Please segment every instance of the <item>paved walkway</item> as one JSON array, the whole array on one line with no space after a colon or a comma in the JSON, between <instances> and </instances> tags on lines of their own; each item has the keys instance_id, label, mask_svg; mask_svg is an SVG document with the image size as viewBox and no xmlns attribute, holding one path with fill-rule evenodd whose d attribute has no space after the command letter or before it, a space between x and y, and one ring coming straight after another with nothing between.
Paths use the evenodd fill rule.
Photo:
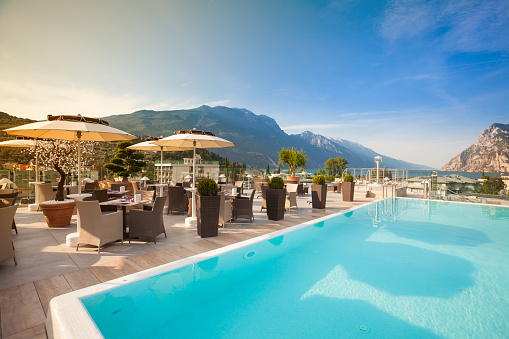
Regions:
<instances>
[{"instance_id":1,"label":"paved walkway","mask_svg":"<svg viewBox=\"0 0 509 339\"><path fill-rule=\"evenodd\" d=\"M298 209L285 213L285 219L277 222L267 220L265 211L260 212L261 197L254 200L255 221L251 224L248 220L240 219L220 229L218 237L202 239L196 234L196 229L186 228L184 224L185 215L165 215L164 220L168 237L159 236L156 244L139 241L124 244L116 243L106 247L98 254L96 248L80 246L79 252L65 245L65 236L76 231L76 216L70 225L62 228L48 228L41 212L30 212L24 207L19 208L16 218L19 234L12 234L18 262L16 267L11 259L0 263L0 338L46 338L44 325L49 302L53 297L181 259L292 226L374 200L376 198L365 198L359 191L352 203L341 202L341 194L328 192L326 210L313 210L308 203L311 199L309 194L298 197Z\"/></svg>"}]
</instances>

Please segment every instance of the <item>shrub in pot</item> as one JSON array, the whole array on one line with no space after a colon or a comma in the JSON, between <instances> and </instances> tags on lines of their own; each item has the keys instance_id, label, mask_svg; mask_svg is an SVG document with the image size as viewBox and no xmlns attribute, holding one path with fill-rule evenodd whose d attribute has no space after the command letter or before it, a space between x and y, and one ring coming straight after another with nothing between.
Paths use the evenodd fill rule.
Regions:
<instances>
[{"instance_id":1,"label":"shrub in pot","mask_svg":"<svg viewBox=\"0 0 509 339\"><path fill-rule=\"evenodd\" d=\"M284 180L280 177L273 177L268 182L268 187L266 190L266 198L267 216L269 220L280 220L284 218L284 214L286 195L286 190L284 187Z\"/></svg>"},{"instance_id":2,"label":"shrub in pot","mask_svg":"<svg viewBox=\"0 0 509 339\"><path fill-rule=\"evenodd\" d=\"M284 164L289 167L290 171L290 176L287 177L288 180L295 180L298 184L300 181L300 177L296 176L296 172L297 168L305 166L309 158L306 155L306 153L302 148L299 152L295 147L289 148L284 148L284 146L278 154L279 156L279 163Z\"/></svg>"},{"instance_id":3,"label":"shrub in pot","mask_svg":"<svg viewBox=\"0 0 509 339\"><path fill-rule=\"evenodd\" d=\"M219 214L220 204L220 196L216 194L219 192L219 188L215 181L211 179L202 179L197 186L196 205L197 227L198 235L203 238L208 237L214 237L218 235Z\"/></svg>"},{"instance_id":4,"label":"shrub in pot","mask_svg":"<svg viewBox=\"0 0 509 339\"><path fill-rule=\"evenodd\" d=\"M350 174L346 174L343 178L342 189L342 193L343 201L353 201L354 193L354 188L355 184L353 181L353 176Z\"/></svg>"},{"instance_id":5,"label":"shrub in pot","mask_svg":"<svg viewBox=\"0 0 509 339\"><path fill-rule=\"evenodd\" d=\"M318 209L324 209L326 204L327 189L327 185L325 183L325 178L321 175L316 175L313 179L313 184L311 185L312 195L312 207Z\"/></svg>"}]
</instances>

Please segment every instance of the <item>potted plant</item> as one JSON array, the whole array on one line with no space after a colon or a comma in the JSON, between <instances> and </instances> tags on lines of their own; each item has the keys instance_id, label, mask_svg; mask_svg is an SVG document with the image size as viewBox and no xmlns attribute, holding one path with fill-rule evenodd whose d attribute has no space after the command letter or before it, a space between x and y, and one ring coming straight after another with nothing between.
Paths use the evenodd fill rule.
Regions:
<instances>
[{"instance_id":1,"label":"potted plant","mask_svg":"<svg viewBox=\"0 0 509 339\"><path fill-rule=\"evenodd\" d=\"M286 195L286 190L284 187L284 180L280 177L272 177L268 182L268 187L266 190L266 199L267 215L269 220L280 220L284 218L284 214Z\"/></svg>"},{"instance_id":2,"label":"potted plant","mask_svg":"<svg viewBox=\"0 0 509 339\"><path fill-rule=\"evenodd\" d=\"M353 201L354 193L354 187L355 185L353 176L351 174L347 173L343 178L342 187L342 193L343 201Z\"/></svg>"},{"instance_id":3,"label":"potted plant","mask_svg":"<svg viewBox=\"0 0 509 339\"><path fill-rule=\"evenodd\" d=\"M313 184L311 185L312 195L312 207L318 209L324 209L326 204L327 189L327 185L325 183L325 178L321 175L316 175L313 179Z\"/></svg>"},{"instance_id":4,"label":"potted plant","mask_svg":"<svg viewBox=\"0 0 509 339\"><path fill-rule=\"evenodd\" d=\"M76 169L77 162L78 148L77 144L73 141L61 140L36 140L37 147L27 150L31 153L36 153L40 163L46 167L52 167L58 172L60 176L55 196L55 200L51 200L43 202L39 205L42 210L49 227L59 227L69 225L71 220L75 205L74 199L64 199L64 185L66 177L66 173ZM89 142L81 142L81 154L88 154L92 153L92 149L93 143Z\"/></svg>"},{"instance_id":5,"label":"potted plant","mask_svg":"<svg viewBox=\"0 0 509 339\"><path fill-rule=\"evenodd\" d=\"M305 166L309 157L306 157L306 152L302 149L299 151L294 148L295 147L289 148L284 148L284 146L278 154L279 156L279 162L288 166L290 170L290 176L287 177L288 180L294 180L300 183L300 177L296 176L296 172L297 168Z\"/></svg>"},{"instance_id":6,"label":"potted plant","mask_svg":"<svg viewBox=\"0 0 509 339\"><path fill-rule=\"evenodd\" d=\"M218 185L214 180L206 178L200 181L197 186L196 205L197 229L198 235L203 238L208 237L214 237L218 235L220 200L221 196L218 195L219 189Z\"/></svg>"}]
</instances>

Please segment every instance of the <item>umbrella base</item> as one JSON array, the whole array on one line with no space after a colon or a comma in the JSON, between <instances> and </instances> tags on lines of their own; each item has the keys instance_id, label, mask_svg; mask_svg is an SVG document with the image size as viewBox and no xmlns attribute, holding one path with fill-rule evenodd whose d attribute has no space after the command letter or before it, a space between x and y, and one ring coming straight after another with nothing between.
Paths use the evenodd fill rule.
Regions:
<instances>
[{"instance_id":1,"label":"umbrella base","mask_svg":"<svg viewBox=\"0 0 509 339\"><path fill-rule=\"evenodd\" d=\"M192 217L187 217L185 220L185 226L188 227L196 227L197 225L197 219Z\"/></svg>"}]
</instances>

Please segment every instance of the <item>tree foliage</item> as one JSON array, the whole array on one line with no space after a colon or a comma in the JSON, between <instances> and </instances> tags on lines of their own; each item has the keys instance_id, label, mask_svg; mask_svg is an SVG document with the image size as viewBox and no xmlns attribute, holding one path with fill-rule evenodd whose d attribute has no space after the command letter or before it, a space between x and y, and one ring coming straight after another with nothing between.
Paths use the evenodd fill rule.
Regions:
<instances>
[{"instance_id":1,"label":"tree foliage","mask_svg":"<svg viewBox=\"0 0 509 339\"><path fill-rule=\"evenodd\" d=\"M302 148L299 152L295 147L289 148L285 148L283 147L279 153L278 151L279 159L279 163L287 165L289 167L291 176L295 176L296 171L298 167L304 167L309 159L306 155L306 153Z\"/></svg>"},{"instance_id":2,"label":"tree foliage","mask_svg":"<svg viewBox=\"0 0 509 339\"><path fill-rule=\"evenodd\" d=\"M347 168L348 162L345 158L339 157L335 157L337 158L331 158L327 160L324 164L329 176L335 176L340 174L344 171L343 170Z\"/></svg>"},{"instance_id":3,"label":"tree foliage","mask_svg":"<svg viewBox=\"0 0 509 339\"><path fill-rule=\"evenodd\" d=\"M35 148L27 148L26 152L38 157L39 164L47 168L54 168L60 175L60 177L56 194L56 200L61 201L65 200L63 192L66 175L69 172L77 169L78 157L78 147L76 142L64 140L37 140ZM92 154L94 142L89 142L83 141L80 143L81 153L81 164L86 165L86 161L84 155Z\"/></svg>"},{"instance_id":4,"label":"tree foliage","mask_svg":"<svg viewBox=\"0 0 509 339\"><path fill-rule=\"evenodd\" d=\"M485 194L498 195L501 190L505 189L505 185L506 186L501 177L495 177L485 176L486 180L483 182L483 186L477 190L477 193Z\"/></svg>"},{"instance_id":5,"label":"tree foliage","mask_svg":"<svg viewBox=\"0 0 509 339\"><path fill-rule=\"evenodd\" d=\"M131 175L140 172L142 168L146 166L146 162L144 161L145 155L135 150L126 148L134 144L130 141L120 141L116 146L117 150L115 154L115 157L110 160L110 163L104 164L104 168L105 168L113 172L117 175L123 178L123 181L127 181L127 178Z\"/></svg>"}]
</instances>

